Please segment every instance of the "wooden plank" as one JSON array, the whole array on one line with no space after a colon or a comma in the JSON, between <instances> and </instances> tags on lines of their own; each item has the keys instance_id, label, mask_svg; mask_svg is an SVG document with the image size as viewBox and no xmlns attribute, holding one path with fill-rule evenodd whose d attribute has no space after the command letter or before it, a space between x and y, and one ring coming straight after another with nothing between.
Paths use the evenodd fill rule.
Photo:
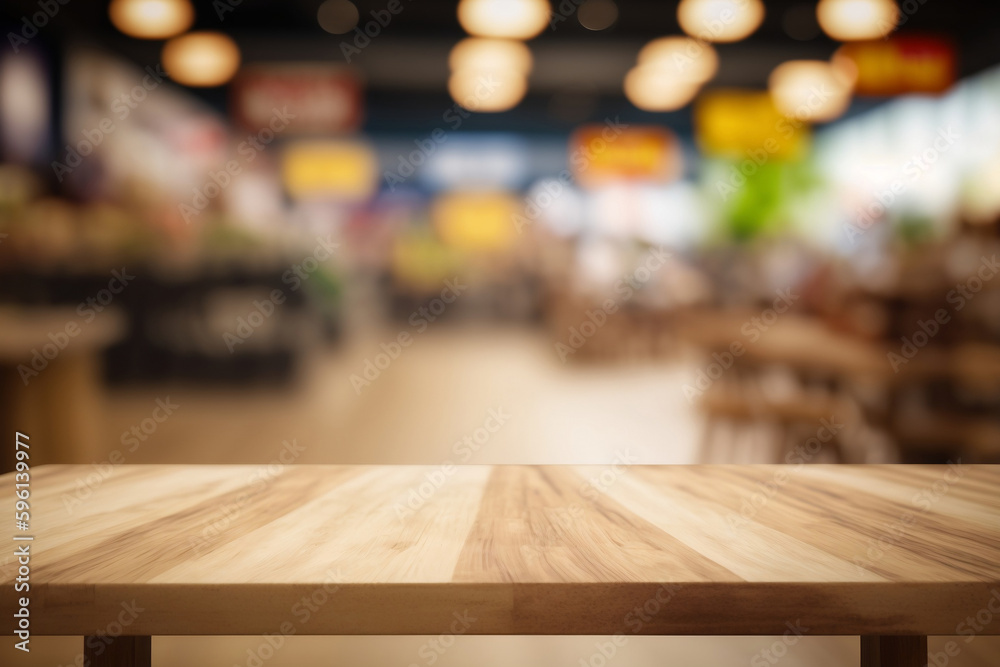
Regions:
<instances>
[{"instance_id":1,"label":"wooden plank","mask_svg":"<svg viewBox=\"0 0 1000 667\"><path fill-rule=\"evenodd\" d=\"M126 619L128 634L252 634L285 630L299 634L615 634L783 634L791 623L811 634L954 635L965 619L1000 603L1000 467L996 466L789 466L274 466L119 466L70 511L66 499L95 468L88 466L43 466L33 471L32 632L91 635ZM0 613L13 613L15 561L0 561ZM0 493L11 494L12 475L0 476ZM1000 634L1000 617L980 632Z\"/></svg>"}]
</instances>

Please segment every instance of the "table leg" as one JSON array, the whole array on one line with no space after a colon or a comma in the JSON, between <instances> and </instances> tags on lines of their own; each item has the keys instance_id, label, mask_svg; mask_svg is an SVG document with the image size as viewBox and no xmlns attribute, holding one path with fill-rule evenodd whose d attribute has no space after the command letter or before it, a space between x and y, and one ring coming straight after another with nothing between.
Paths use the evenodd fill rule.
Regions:
<instances>
[{"instance_id":1,"label":"table leg","mask_svg":"<svg viewBox=\"0 0 1000 667\"><path fill-rule=\"evenodd\" d=\"M105 637L86 637L84 643L84 663L90 667L151 667L151 636L120 636L112 639Z\"/></svg>"},{"instance_id":2,"label":"table leg","mask_svg":"<svg viewBox=\"0 0 1000 667\"><path fill-rule=\"evenodd\" d=\"M927 636L883 636L861 636L861 667L925 667L928 657Z\"/></svg>"}]
</instances>

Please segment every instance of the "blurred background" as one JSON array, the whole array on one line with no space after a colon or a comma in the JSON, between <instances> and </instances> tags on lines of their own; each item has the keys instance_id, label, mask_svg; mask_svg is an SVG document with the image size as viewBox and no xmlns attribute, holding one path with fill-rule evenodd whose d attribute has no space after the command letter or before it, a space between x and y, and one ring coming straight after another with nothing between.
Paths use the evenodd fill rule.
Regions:
<instances>
[{"instance_id":1,"label":"blurred background","mask_svg":"<svg viewBox=\"0 0 1000 667\"><path fill-rule=\"evenodd\" d=\"M461 0L214 0L6 0L0 14L0 372L2 428L31 434L35 462L94 464L70 502L80 501L123 463L574 463L755 463L1000 462L1000 5L932 0ZM446 654L426 650L425 638L293 638L267 662L272 665L354 664L578 664L593 654L593 638L460 638ZM666 654L687 665L772 664L767 638L636 638L615 658L620 664L658 665ZM158 665L253 664L260 638L157 638ZM805 638L780 659L788 666L857 664L857 638ZM40 638L28 664L72 665L80 648L76 638ZM996 665L1000 643L980 636L948 664Z\"/></svg>"}]
</instances>

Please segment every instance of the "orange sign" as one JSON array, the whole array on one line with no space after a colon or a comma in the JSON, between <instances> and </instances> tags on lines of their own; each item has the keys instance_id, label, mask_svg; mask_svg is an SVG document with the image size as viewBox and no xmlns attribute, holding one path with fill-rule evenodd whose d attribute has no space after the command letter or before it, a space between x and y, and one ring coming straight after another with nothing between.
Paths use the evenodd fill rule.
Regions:
<instances>
[{"instance_id":1,"label":"orange sign","mask_svg":"<svg viewBox=\"0 0 1000 667\"><path fill-rule=\"evenodd\" d=\"M910 93L940 93L952 86L956 78L956 58L954 48L950 42L941 38L920 36L897 36L887 40L847 43L839 49L838 54L848 58L857 65L858 75L855 92L861 95L889 96Z\"/></svg>"},{"instance_id":2,"label":"orange sign","mask_svg":"<svg viewBox=\"0 0 1000 667\"><path fill-rule=\"evenodd\" d=\"M579 128L570 138L568 162L575 178L582 185L589 187L615 181L631 180L667 182L680 176L682 169L682 159L679 144L674 134L665 128L652 126L630 126L610 122L604 125L590 125Z\"/></svg>"}]
</instances>

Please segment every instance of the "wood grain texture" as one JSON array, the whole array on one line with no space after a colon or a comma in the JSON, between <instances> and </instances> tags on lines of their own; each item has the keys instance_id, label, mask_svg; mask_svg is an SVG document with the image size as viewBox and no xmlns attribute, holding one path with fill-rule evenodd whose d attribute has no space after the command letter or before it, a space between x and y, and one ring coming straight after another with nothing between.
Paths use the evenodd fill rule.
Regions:
<instances>
[{"instance_id":1,"label":"wood grain texture","mask_svg":"<svg viewBox=\"0 0 1000 667\"><path fill-rule=\"evenodd\" d=\"M33 471L31 591L32 629L36 634L101 634L119 620L125 635L264 633L329 634L781 634L794 625L809 634L954 635L967 617L1000 604L1000 466L468 466L449 469L417 466L122 466L117 467L80 500L81 481L96 473L93 466L42 466ZM0 568L0 614L14 612L16 564L8 555ZM4 497L12 497L12 475L0 477ZM980 632L1000 635L999 614Z\"/></svg>"}]
</instances>

